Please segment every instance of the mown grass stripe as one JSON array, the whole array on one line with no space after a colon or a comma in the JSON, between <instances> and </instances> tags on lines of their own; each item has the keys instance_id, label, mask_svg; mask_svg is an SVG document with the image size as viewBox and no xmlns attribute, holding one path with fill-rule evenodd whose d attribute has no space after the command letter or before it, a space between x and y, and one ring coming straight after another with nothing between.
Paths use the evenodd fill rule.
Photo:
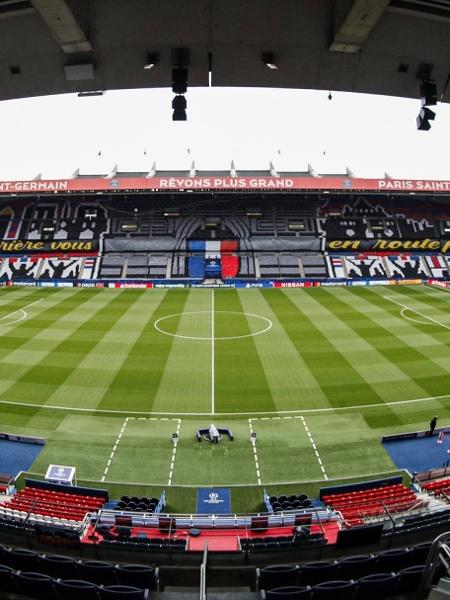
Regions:
<instances>
[{"instance_id":1,"label":"mown grass stripe","mask_svg":"<svg viewBox=\"0 0 450 600\"><path fill-rule=\"evenodd\" d=\"M422 397L427 395L421 387L406 373L393 362L387 359L380 349L385 343L384 331L376 321L368 314L364 314L364 320L348 303L348 290L342 289L336 294L325 290L320 295L309 296L309 303L305 305L305 309L314 314L319 327L329 336L333 344L354 366L367 383L375 389L382 399L388 402L395 400L396 395L401 392L403 397ZM334 319L329 319L330 311L333 311Z\"/></svg>"},{"instance_id":2,"label":"mown grass stripe","mask_svg":"<svg viewBox=\"0 0 450 600\"><path fill-rule=\"evenodd\" d=\"M109 315L112 316L116 303L120 306L118 314L123 310L124 301L122 297L123 291L118 294L102 296L102 303L96 301L95 296L91 297L92 304L88 299L84 304L82 313L83 321L79 322L80 311L76 312L78 327L71 330L66 330L65 339L56 342L52 351L47 351L41 360L31 363L29 367L3 395L4 399L13 400L33 401L45 404L50 401L51 396L63 383L83 358L83 353L68 353L72 348L72 344L82 340L83 352L88 352L95 344L98 338L104 335L104 328L97 323L97 319L101 319L100 314L105 311L107 306L110 310ZM79 391L76 397L78 402L83 402ZM129 303L132 296L125 299L125 303ZM70 320L70 314L64 317Z\"/></svg>"},{"instance_id":3,"label":"mown grass stripe","mask_svg":"<svg viewBox=\"0 0 450 600\"><path fill-rule=\"evenodd\" d=\"M188 290L173 290L159 298L156 307L152 307L152 296L148 295L149 307L149 317L142 328L139 336L129 351L128 355L121 368L114 378L98 408L105 409L126 409L140 411L152 411L154 403L173 343L175 338L159 333L154 326L154 322L167 314L178 314L182 313L189 294ZM147 293L153 295L153 291ZM180 318L176 316L175 321Z\"/></svg>"},{"instance_id":4,"label":"mown grass stripe","mask_svg":"<svg viewBox=\"0 0 450 600\"><path fill-rule=\"evenodd\" d=\"M417 342L414 346L407 342L404 332L415 332L419 328L419 339L415 335L414 340L421 339L425 342L430 334L424 334L421 327L430 328L428 325L420 326L398 317L400 321L398 325L402 333L401 339L392 326L388 329L383 324L380 312L372 312L370 320L366 313L366 308L375 306L380 311L391 313L391 306L396 310L395 305L370 290L362 290L356 299L354 290L348 289L346 295L341 295L339 299L331 292L326 292L332 296L331 300L337 312L348 318L349 311L358 314L358 319L352 322L353 329L360 332L389 361L400 369L421 388L417 390L417 398L425 395L437 396L436 390L442 390L442 385L449 382L449 372L431 360L427 354L426 345L422 347ZM375 321L377 328L372 328ZM382 331L382 339L379 338Z\"/></svg>"},{"instance_id":5,"label":"mown grass stripe","mask_svg":"<svg viewBox=\"0 0 450 600\"><path fill-rule=\"evenodd\" d=\"M304 405L312 408L329 407L330 405L319 383L314 376L279 320L277 311L267 302L267 298L258 290L243 290L239 294L243 308L248 313L254 312L269 318L273 324L272 328L265 334L256 336L254 340L255 347L258 353L273 397L278 410L285 410L294 409L299 406L299 401Z\"/></svg>"},{"instance_id":6,"label":"mown grass stripe","mask_svg":"<svg viewBox=\"0 0 450 600\"><path fill-rule=\"evenodd\" d=\"M259 411L276 411L277 408L254 337L224 340L218 339L215 346L216 404L216 412ZM226 290L221 294L216 294L215 306L216 310L216 331L218 337L244 335L252 333L251 327L245 314L246 310L241 301L239 293L235 290ZM227 319L227 314L219 311L234 311Z\"/></svg>"},{"instance_id":7,"label":"mown grass stripe","mask_svg":"<svg viewBox=\"0 0 450 600\"><path fill-rule=\"evenodd\" d=\"M305 290L285 290L277 302L277 310L281 323L316 379L320 384L331 405L337 407L362 404L378 403L384 401L356 370L351 362L344 357L334 345L332 336L324 334L310 316L306 306L311 304L309 300L309 292ZM315 300L322 290L314 290L314 296ZM272 298L269 293L263 292L270 303ZM328 313L327 318L332 321L334 317L332 313Z\"/></svg>"},{"instance_id":8,"label":"mown grass stripe","mask_svg":"<svg viewBox=\"0 0 450 600\"><path fill-rule=\"evenodd\" d=\"M72 371L51 396L48 401L49 404L87 407L96 408L100 403L108 389L116 374L121 368L128 355L130 349L137 340L144 325L151 316L153 311L149 309L149 296L143 290L133 290L132 294L119 297L117 305L108 305L104 311L110 319L109 329L105 331L100 330L91 338L87 344L83 341L83 347L77 346L76 362L72 358L70 342L66 343L68 351L67 356L71 358L74 367ZM153 307L157 306L156 301L164 295L163 292L152 295Z\"/></svg>"},{"instance_id":9,"label":"mown grass stripe","mask_svg":"<svg viewBox=\"0 0 450 600\"><path fill-rule=\"evenodd\" d=\"M211 290L190 290L183 307L183 314L179 317L173 316L161 323L163 329L173 333L172 343L153 403L153 410L175 412L183 406L188 406L191 412L210 412L211 403ZM167 337L164 333L156 332L158 336ZM168 316L174 312L167 312Z\"/></svg>"},{"instance_id":10,"label":"mown grass stripe","mask_svg":"<svg viewBox=\"0 0 450 600\"><path fill-rule=\"evenodd\" d=\"M80 307L91 301L101 290L89 290L87 294L77 294L77 290L53 290L46 295L46 302L42 302L37 305L37 315L16 325L13 332L16 339L16 345L0 359L0 398L12 401L26 401L40 403L41 398L36 392L36 386L28 386L25 394L20 382L21 378L33 368L36 363L35 356L32 352L45 341L45 349L36 356L46 356L51 353L58 344L60 336L53 340L46 338L48 331L52 329L58 321L73 313L78 314ZM35 416L39 413L40 409L28 407L27 413L28 417L27 424L31 424ZM40 381L46 381L46 371L40 371ZM16 336L20 330L21 337ZM10 340L12 334L7 335ZM25 355L28 360L23 360ZM46 402L46 396L42 400ZM28 350L31 346L32 350Z\"/></svg>"}]
</instances>

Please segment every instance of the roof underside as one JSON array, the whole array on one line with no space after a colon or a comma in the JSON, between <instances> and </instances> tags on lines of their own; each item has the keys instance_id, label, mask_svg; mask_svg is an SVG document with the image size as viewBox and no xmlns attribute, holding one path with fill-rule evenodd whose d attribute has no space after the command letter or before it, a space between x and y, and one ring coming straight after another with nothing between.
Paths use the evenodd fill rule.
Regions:
<instances>
[{"instance_id":1,"label":"roof underside","mask_svg":"<svg viewBox=\"0 0 450 600\"><path fill-rule=\"evenodd\" d=\"M449 70L450 42L450 0L226 0L169 0L127 0L123 2L107 0L0 0L0 99L6 99L72 92L136 88L167 87L171 85L171 69L178 63L188 63L190 86L207 86L210 66L213 86L248 86L337 90L418 98L420 80L430 75L436 81L439 95L447 102L450 98L446 85ZM263 52L272 53L277 69L270 69L260 60ZM158 53L159 61L153 69L144 69L149 53ZM174 49L189 48L189 59L183 58Z\"/></svg>"}]
</instances>

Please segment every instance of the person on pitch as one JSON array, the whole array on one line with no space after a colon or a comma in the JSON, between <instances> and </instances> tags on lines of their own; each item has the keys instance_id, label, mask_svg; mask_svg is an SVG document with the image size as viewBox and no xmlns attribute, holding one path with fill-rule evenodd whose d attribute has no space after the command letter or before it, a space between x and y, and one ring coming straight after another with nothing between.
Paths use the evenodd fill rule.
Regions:
<instances>
[{"instance_id":1,"label":"person on pitch","mask_svg":"<svg viewBox=\"0 0 450 600\"><path fill-rule=\"evenodd\" d=\"M438 417L436 416L435 416L431 419L430 424L429 435L432 436L436 427Z\"/></svg>"},{"instance_id":2,"label":"person on pitch","mask_svg":"<svg viewBox=\"0 0 450 600\"><path fill-rule=\"evenodd\" d=\"M217 444L219 441L219 432L215 425L211 423L209 427L209 435L212 442Z\"/></svg>"}]
</instances>

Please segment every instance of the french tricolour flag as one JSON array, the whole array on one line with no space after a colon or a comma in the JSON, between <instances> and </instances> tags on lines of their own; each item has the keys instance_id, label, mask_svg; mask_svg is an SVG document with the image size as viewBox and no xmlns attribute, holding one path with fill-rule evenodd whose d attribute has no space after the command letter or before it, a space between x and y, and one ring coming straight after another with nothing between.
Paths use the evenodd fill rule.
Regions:
<instances>
[{"instance_id":1,"label":"french tricolour flag","mask_svg":"<svg viewBox=\"0 0 450 600\"><path fill-rule=\"evenodd\" d=\"M189 247L190 252L195 253L197 259L201 257L204 269L204 276L208 278L216 278L220 277L225 278L235 277L239 270L239 260L236 253L238 249L238 244L237 240L198 240L200 241L190 240ZM193 268L197 271L200 265L197 265ZM198 276L200 272L191 273Z\"/></svg>"}]
</instances>

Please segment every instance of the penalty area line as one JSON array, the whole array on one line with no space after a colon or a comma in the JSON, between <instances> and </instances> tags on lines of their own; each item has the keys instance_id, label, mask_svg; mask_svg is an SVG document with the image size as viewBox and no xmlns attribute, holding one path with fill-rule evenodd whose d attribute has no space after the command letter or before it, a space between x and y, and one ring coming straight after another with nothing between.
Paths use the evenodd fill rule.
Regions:
<instances>
[{"instance_id":1,"label":"penalty area line","mask_svg":"<svg viewBox=\"0 0 450 600\"><path fill-rule=\"evenodd\" d=\"M257 452L256 443L256 439L253 435L254 431L253 430L252 419L250 418L248 419L250 434L250 438L253 449L253 454L255 465L258 485L261 486L262 484L260 468L259 460Z\"/></svg>"},{"instance_id":2,"label":"penalty area line","mask_svg":"<svg viewBox=\"0 0 450 600\"><path fill-rule=\"evenodd\" d=\"M128 423L129 417L126 417L123 423L122 427L114 444L113 448L106 465L103 475L100 482L104 482L105 480L113 459L118 446L121 440L123 434Z\"/></svg>"},{"instance_id":3,"label":"penalty area line","mask_svg":"<svg viewBox=\"0 0 450 600\"><path fill-rule=\"evenodd\" d=\"M329 480L327 475L320 456L313 438L311 433L309 429L303 416L298 417L302 422L303 425L305 429L312 447L315 454L321 470L323 474L325 480Z\"/></svg>"},{"instance_id":4,"label":"penalty area line","mask_svg":"<svg viewBox=\"0 0 450 600\"><path fill-rule=\"evenodd\" d=\"M168 486L172 486L173 473L174 469L177 450L178 445L178 441L176 441L173 448L170 467L168 482ZM176 432L179 441L179 439L181 424L181 419L177 419L178 422Z\"/></svg>"}]
</instances>

